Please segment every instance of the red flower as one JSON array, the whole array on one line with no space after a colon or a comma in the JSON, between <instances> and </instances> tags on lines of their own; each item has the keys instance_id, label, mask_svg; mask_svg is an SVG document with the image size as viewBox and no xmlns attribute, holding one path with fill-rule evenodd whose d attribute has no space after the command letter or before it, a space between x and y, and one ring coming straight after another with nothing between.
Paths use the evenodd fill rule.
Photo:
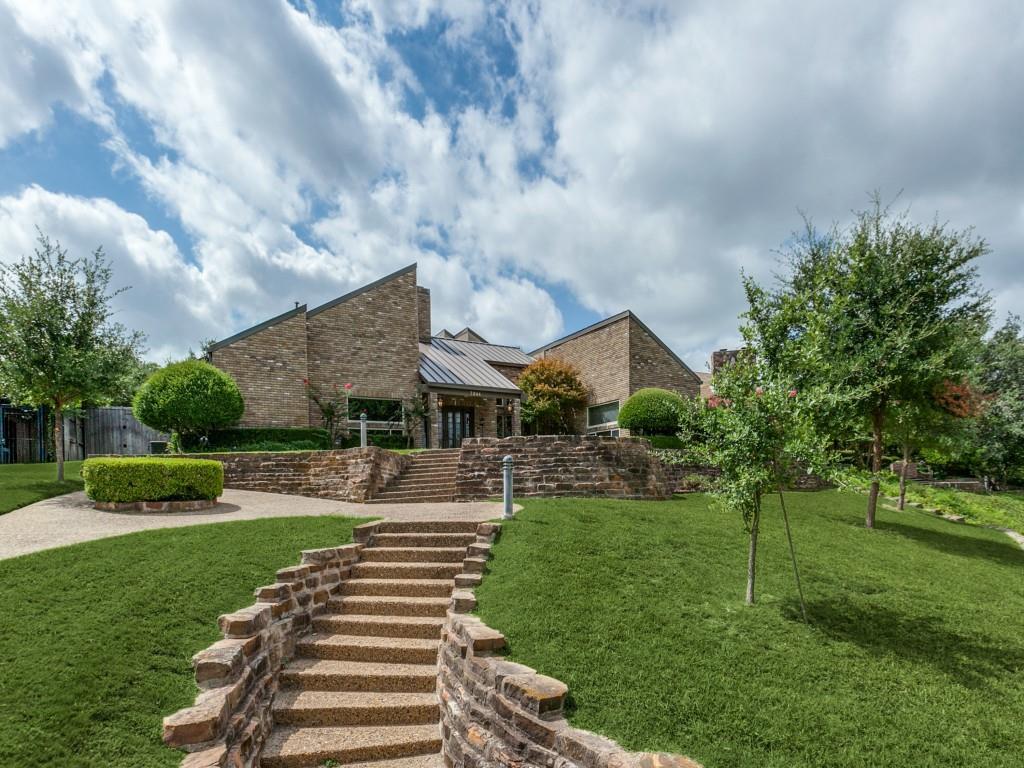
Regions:
<instances>
[{"instance_id":1,"label":"red flower","mask_svg":"<svg viewBox=\"0 0 1024 768\"><path fill-rule=\"evenodd\" d=\"M791 398L795 398L797 395L797 390L795 389L790 389L788 393L788 397Z\"/></svg>"},{"instance_id":2,"label":"red flower","mask_svg":"<svg viewBox=\"0 0 1024 768\"><path fill-rule=\"evenodd\" d=\"M760 397L764 394L764 390L763 387L759 386L755 388L755 394Z\"/></svg>"},{"instance_id":3,"label":"red flower","mask_svg":"<svg viewBox=\"0 0 1024 768\"><path fill-rule=\"evenodd\" d=\"M309 384L309 382L308 378L305 378L301 381L303 381L304 385L308 386Z\"/></svg>"},{"instance_id":4,"label":"red flower","mask_svg":"<svg viewBox=\"0 0 1024 768\"><path fill-rule=\"evenodd\" d=\"M354 384L350 383L346 383L345 385L344 383L344 389L348 391L352 389Z\"/></svg>"}]
</instances>

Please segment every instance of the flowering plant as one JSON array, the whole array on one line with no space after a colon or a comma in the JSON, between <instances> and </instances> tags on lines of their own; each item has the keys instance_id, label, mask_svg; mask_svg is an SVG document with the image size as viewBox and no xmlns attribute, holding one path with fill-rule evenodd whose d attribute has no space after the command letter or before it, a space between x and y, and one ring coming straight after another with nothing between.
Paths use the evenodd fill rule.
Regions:
<instances>
[{"instance_id":1,"label":"flowering plant","mask_svg":"<svg viewBox=\"0 0 1024 768\"><path fill-rule=\"evenodd\" d=\"M348 394L354 386L349 382L340 387L336 383L329 393L325 394L311 384L308 378L302 381L306 389L307 396L319 409L323 426L329 433L332 445L338 444L339 440L347 437L347 402Z\"/></svg>"}]
</instances>

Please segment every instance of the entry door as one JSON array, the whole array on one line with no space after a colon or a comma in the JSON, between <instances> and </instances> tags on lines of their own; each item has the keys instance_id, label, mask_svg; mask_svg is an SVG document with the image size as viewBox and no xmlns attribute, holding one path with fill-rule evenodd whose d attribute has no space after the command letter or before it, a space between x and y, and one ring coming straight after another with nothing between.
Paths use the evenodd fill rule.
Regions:
<instances>
[{"instance_id":1,"label":"entry door","mask_svg":"<svg viewBox=\"0 0 1024 768\"><path fill-rule=\"evenodd\" d=\"M463 438L474 436L474 411L470 408L457 408L447 407L442 409L442 448L460 448Z\"/></svg>"}]
</instances>

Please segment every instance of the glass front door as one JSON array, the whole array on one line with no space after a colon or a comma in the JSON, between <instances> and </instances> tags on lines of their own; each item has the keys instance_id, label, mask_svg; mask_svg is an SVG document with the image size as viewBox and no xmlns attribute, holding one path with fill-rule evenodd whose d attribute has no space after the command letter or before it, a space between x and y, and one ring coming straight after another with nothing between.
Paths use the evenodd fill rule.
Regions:
<instances>
[{"instance_id":1,"label":"glass front door","mask_svg":"<svg viewBox=\"0 0 1024 768\"><path fill-rule=\"evenodd\" d=\"M460 448L463 438L474 437L474 410L470 408L446 407L441 410L442 422L441 448Z\"/></svg>"}]
</instances>

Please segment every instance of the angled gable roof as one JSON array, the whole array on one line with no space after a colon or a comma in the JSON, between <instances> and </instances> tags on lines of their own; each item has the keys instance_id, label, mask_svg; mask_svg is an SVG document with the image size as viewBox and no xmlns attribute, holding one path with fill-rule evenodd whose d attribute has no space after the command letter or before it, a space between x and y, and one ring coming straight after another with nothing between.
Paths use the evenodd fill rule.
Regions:
<instances>
[{"instance_id":1,"label":"angled gable roof","mask_svg":"<svg viewBox=\"0 0 1024 768\"><path fill-rule=\"evenodd\" d=\"M505 363L516 365L527 364L533 361L518 348L434 337L429 344L421 343L419 374L424 383L435 386L485 391L515 395L521 394L521 390L492 366L490 362Z\"/></svg>"},{"instance_id":2,"label":"angled gable roof","mask_svg":"<svg viewBox=\"0 0 1024 768\"><path fill-rule=\"evenodd\" d=\"M416 271L416 262L341 296L327 302L307 312L307 317L311 317L365 293L382 285L398 277L407 273Z\"/></svg>"}]
</instances>

